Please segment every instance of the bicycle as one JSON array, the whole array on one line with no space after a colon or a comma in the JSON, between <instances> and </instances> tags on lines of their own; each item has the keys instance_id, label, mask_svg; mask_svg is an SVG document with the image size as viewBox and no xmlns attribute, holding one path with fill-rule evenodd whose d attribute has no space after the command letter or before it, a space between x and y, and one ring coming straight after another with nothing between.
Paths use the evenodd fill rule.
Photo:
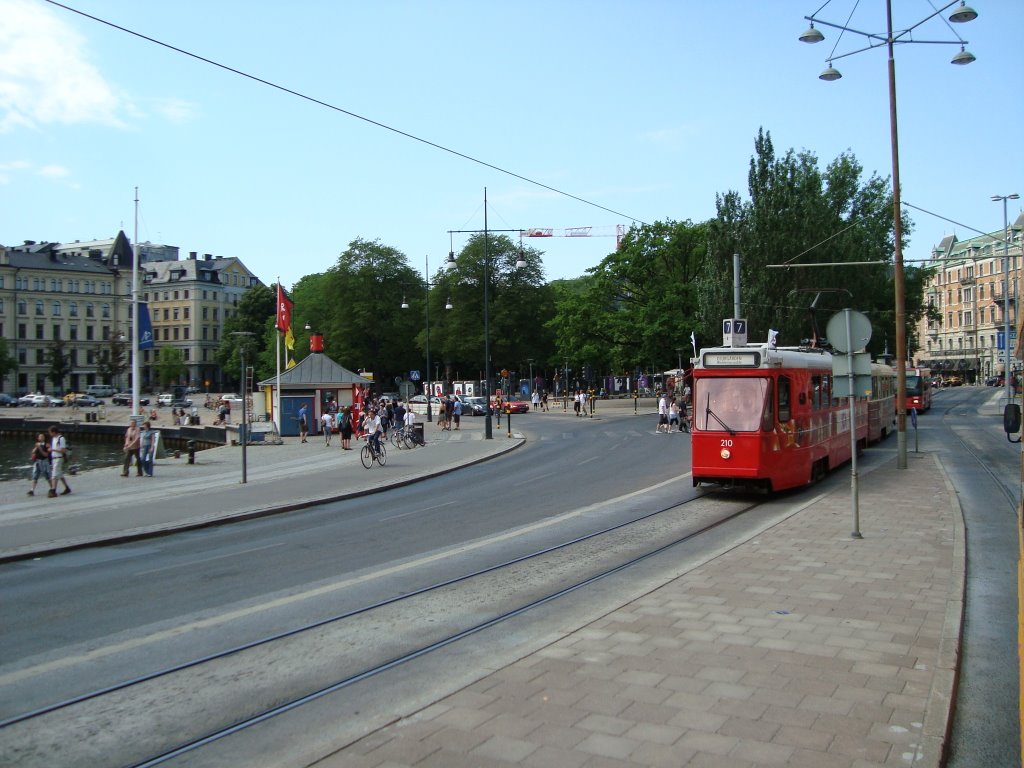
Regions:
<instances>
[{"instance_id":1,"label":"bicycle","mask_svg":"<svg viewBox=\"0 0 1024 768\"><path fill-rule=\"evenodd\" d=\"M379 447L375 449L368 436L364 436L366 443L361 450L360 457L363 466L368 469L372 467L374 460L381 466L386 465L387 458L385 446L382 441L378 443Z\"/></svg>"},{"instance_id":2,"label":"bicycle","mask_svg":"<svg viewBox=\"0 0 1024 768\"><path fill-rule=\"evenodd\" d=\"M392 444L398 449L410 449L416 446L415 440L411 432L404 425L392 430L389 438Z\"/></svg>"}]
</instances>

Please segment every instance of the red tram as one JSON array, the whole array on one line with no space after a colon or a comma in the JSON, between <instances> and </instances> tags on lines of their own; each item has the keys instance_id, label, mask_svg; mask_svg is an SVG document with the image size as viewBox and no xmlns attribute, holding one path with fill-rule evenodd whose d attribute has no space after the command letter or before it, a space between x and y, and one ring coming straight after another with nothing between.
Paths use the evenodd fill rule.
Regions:
<instances>
[{"instance_id":1,"label":"red tram","mask_svg":"<svg viewBox=\"0 0 1024 768\"><path fill-rule=\"evenodd\" d=\"M832 355L818 348L777 348L764 344L750 344L740 347L703 348L693 371L692 474L694 486L706 483L774 491L810 484L852 457L848 399L833 395ZM872 395L855 399L856 436L859 448L883 439L895 429L895 370L888 365L872 364Z\"/></svg>"}]
</instances>

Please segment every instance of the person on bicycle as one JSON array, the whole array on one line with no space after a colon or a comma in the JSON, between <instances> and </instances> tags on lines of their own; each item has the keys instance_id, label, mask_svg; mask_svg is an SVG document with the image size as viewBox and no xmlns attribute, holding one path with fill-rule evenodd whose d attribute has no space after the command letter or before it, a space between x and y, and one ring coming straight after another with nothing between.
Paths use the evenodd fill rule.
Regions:
<instances>
[{"instance_id":1,"label":"person on bicycle","mask_svg":"<svg viewBox=\"0 0 1024 768\"><path fill-rule=\"evenodd\" d=\"M377 408L373 407L370 411L365 421L364 426L366 437L375 454L380 453L380 437L382 430L381 420Z\"/></svg>"}]
</instances>

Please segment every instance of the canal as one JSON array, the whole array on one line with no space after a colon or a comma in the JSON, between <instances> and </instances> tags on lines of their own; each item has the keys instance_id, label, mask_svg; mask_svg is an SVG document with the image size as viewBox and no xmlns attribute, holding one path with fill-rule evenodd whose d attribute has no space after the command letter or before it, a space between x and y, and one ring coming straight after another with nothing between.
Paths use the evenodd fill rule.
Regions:
<instances>
[{"instance_id":1,"label":"canal","mask_svg":"<svg viewBox=\"0 0 1024 768\"><path fill-rule=\"evenodd\" d=\"M30 455L35 441L32 435L24 435L22 439L8 434L0 442L0 481L23 480L30 485L31 471ZM76 472L119 465L123 459L121 438L117 437L109 442L73 442L69 440L73 454L70 462L71 466L78 465Z\"/></svg>"}]
</instances>

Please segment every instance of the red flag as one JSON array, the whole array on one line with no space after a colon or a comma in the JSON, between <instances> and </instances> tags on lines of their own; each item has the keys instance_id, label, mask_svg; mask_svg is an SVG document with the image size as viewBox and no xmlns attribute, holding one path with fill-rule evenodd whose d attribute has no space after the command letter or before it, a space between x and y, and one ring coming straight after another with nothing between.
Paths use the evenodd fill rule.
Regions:
<instances>
[{"instance_id":1,"label":"red flag","mask_svg":"<svg viewBox=\"0 0 1024 768\"><path fill-rule=\"evenodd\" d=\"M287 296L284 290L279 283L277 287L277 317L275 325L276 329L283 332L287 332L291 328L292 320L293 303Z\"/></svg>"}]
</instances>

